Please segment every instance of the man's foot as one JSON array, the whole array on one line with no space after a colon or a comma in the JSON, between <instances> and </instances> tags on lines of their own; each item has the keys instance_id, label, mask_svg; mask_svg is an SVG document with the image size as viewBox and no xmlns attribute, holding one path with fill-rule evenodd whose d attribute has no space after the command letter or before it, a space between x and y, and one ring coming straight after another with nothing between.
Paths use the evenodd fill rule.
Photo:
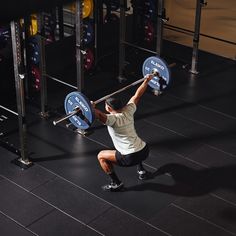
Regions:
<instances>
[{"instance_id":1,"label":"man's foot","mask_svg":"<svg viewBox=\"0 0 236 236\"><path fill-rule=\"evenodd\" d=\"M137 171L138 175L138 177L140 180L144 180L148 178L148 174L146 170L139 170L141 171Z\"/></svg>"},{"instance_id":2,"label":"man's foot","mask_svg":"<svg viewBox=\"0 0 236 236\"><path fill-rule=\"evenodd\" d=\"M105 191L116 192L122 190L124 186L124 185L121 181L119 184L115 183L112 182L112 183L102 186L102 189Z\"/></svg>"}]
</instances>

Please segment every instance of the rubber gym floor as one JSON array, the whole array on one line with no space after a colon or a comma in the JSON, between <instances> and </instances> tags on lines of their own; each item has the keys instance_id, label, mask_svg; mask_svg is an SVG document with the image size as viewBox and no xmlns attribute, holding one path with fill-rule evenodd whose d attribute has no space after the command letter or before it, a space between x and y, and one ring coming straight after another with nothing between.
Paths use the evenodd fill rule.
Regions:
<instances>
[{"instance_id":1,"label":"rubber gym floor","mask_svg":"<svg viewBox=\"0 0 236 236\"><path fill-rule=\"evenodd\" d=\"M65 128L65 124L53 126L52 121L56 116L46 120L40 118L38 108L31 105L27 105L28 135L28 150L35 165L25 171L10 162L18 156L0 147L0 226L1 236L24 235L131 235L177 235L181 236L198 235L219 236L236 235L236 137L235 133L236 121L236 82L235 77L236 71L235 62L213 55L201 52L199 58L199 74L196 79L178 62L172 69L173 82L169 90L160 96L154 96L149 88L139 105L136 116L136 128L141 137L150 144L150 156L145 162L145 166L154 176L146 181L137 180L136 167L124 168L116 167L117 173L126 186L124 191L115 193L103 192L100 187L109 181L99 166L96 156L101 149L113 148L105 126L95 122L91 134L85 137ZM97 99L115 90L118 85L115 75L111 78L106 67L91 78L87 94L90 99ZM2 126L7 135L6 140L19 147L19 139L17 129L17 118L1 109L1 114L9 117ZM50 106L62 106L65 96L69 91L61 85L54 85L49 94ZM120 96L126 101L133 93L134 89L124 91ZM103 110L103 103L98 106ZM72 73L69 69L66 76ZM175 52L183 57L183 53Z\"/></svg>"}]
</instances>

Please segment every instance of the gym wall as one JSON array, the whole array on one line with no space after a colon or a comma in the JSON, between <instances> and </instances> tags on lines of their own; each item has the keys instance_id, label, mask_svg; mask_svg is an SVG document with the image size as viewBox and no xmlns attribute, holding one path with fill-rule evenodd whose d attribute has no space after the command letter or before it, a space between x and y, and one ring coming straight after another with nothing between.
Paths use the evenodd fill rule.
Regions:
<instances>
[{"instance_id":1,"label":"gym wall","mask_svg":"<svg viewBox=\"0 0 236 236\"><path fill-rule=\"evenodd\" d=\"M236 7L235 0L207 0L207 6L203 7L202 10L201 25L200 32L204 34L229 41L236 42ZM195 17L196 0L166 0L165 3L166 11L166 15L169 19L168 24L183 28L194 31ZM210 39L204 36L200 36L200 40L199 49L228 58L236 60L236 45L234 45L219 41L214 39ZM177 43L192 47L192 36L166 29L164 31L164 38Z\"/></svg>"}]
</instances>

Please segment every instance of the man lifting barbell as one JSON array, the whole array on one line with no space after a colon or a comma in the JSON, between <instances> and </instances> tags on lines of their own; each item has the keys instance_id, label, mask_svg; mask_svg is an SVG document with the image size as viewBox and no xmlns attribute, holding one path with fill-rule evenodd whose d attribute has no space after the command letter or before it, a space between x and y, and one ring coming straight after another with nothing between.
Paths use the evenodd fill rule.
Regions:
<instances>
[{"instance_id":1,"label":"man lifting barbell","mask_svg":"<svg viewBox=\"0 0 236 236\"><path fill-rule=\"evenodd\" d=\"M109 134L114 144L115 150L103 150L98 153L98 160L104 172L109 175L111 179L111 183L106 185L101 188L106 191L118 191L123 188L123 184L117 176L113 168L113 165L117 165L125 167L137 165L137 171L139 179L143 180L147 178L147 173L142 164L142 161L146 159L149 153L149 149L147 143L144 141L137 135L134 124L134 114L136 110L136 107L141 97L147 89L148 83L153 77L153 74L149 74L145 76L145 79L125 106L122 106L121 100L114 98L110 98L106 99L105 104L105 108L108 114L105 113L98 109L94 106L95 115L98 120L107 126Z\"/></svg>"},{"instance_id":2,"label":"man lifting barbell","mask_svg":"<svg viewBox=\"0 0 236 236\"><path fill-rule=\"evenodd\" d=\"M144 61L142 70L144 77L122 88L91 103L85 95L77 91L72 92L67 95L64 102L65 111L67 115L53 122L54 126L68 119L69 119L71 123L80 130L87 130L92 124L96 116L103 124L107 125L109 132L116 150L104 150L98 153L98 159L102 168L111 178L111 183L102 187L104 190L113 191L118 191L123 188L123 184L116 175L113 169L113 164L124 166L130 166L137 165L138 176L141 180L147 177L147 173L143 167L142 163L148 156L149 151L148 146L137 134L134 125L134 114L136 110L136 106L148 85L156 91L161 92L167 88L170 82L170 73L168 65L161 58L152 56L148 58ZM132 87L138 84L141 84L136 91L127 104L124 107L119 100L112 98L115 95ZM95 105L105 100L105 106L107 113L102 112L95 107Z\"/></svg>"}]
</instances>

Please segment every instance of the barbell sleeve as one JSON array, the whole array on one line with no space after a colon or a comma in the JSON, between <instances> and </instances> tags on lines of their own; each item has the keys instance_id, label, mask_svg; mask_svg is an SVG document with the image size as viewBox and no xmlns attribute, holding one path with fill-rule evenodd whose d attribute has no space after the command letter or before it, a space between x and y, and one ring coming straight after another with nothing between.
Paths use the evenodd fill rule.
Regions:
<instances>
[{"instance_id":1,"label":"barbell sleeve","mask_svg":"<svg viewBox=\"0 0 236 236\"><path fill-rule=\"evenodd\" d=\"M64 116L61 118L55 121L53 121L53 123L55 126L59 123L64 121L65 120L66 120L75 115L81 110L78 109L74 110L74 111L70 113L65 116Z\"/></svg>"}]
</instances>

